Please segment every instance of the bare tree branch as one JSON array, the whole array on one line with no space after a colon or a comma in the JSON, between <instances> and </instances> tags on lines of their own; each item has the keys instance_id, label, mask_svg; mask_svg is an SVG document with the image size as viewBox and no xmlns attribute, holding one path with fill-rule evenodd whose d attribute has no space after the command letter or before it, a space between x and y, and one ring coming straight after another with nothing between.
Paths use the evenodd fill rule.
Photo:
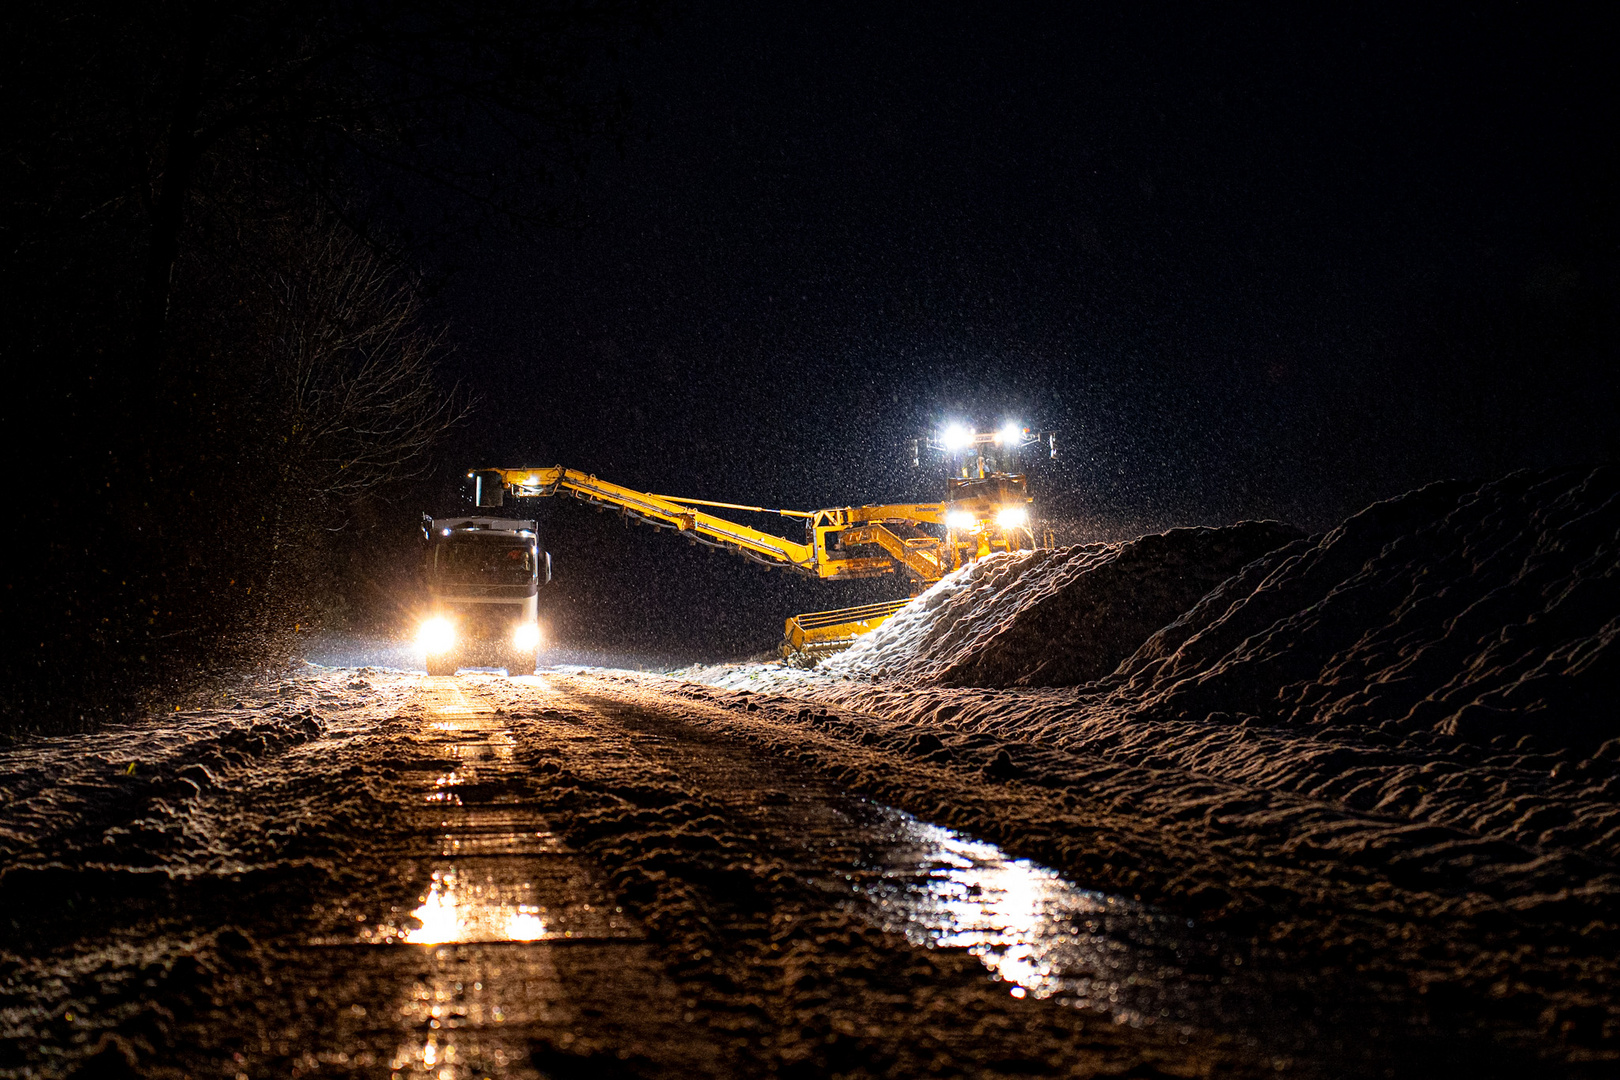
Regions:
<instances>
[{"instance_id":1,"label":"bare tree branch","mask_svg":"<svg viewBox=\"0 0 1620 1080\"><path fill-rule=\"evenodd\" d=\"M441 389L434 378L435 363L445 351L443 331L423 327L418 295L412 284L367 243L348 230L328 227L295 250L296 261L276 277L277 318L270 345L270 368L280 411L276 422L283 440L281 455L288 477L312 495L330 502L355 497L392 482L420 475L430 464L429 452L437 440L466 416L470 405L464 394Z\"/></svg>"}]
</instances>

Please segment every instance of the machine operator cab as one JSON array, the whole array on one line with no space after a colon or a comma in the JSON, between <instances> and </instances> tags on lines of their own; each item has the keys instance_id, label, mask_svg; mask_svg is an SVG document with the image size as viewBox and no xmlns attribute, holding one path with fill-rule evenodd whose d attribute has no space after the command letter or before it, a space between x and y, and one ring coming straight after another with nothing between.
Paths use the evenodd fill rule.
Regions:
<instances>
[{"instance_id":1,"label":"machine operator cab","mask_svg":"<svg viewBox=\"0 0 1620 1080\"><path fill-rule=\"evenodd\" d=\"M535 520L485 517L434 518L424 514L421 524L426 545L424 567L428 612L418 630L417 643L430 675L450 675L463 666L503 667L513 675L533 675L542 634L537 614L540 586L551 581L551 555L539 548Z\"/></svg>"},{"instance_id":2,"label":"machine operator cab","mask_svg":"<svg viewBox=\"0 0 1620 1080\"><path fill-rule=\"evenodd\" d=\"M1013 422L991 430L981 430L962 424L949 424L935 436L912 442L912 465L921 467L923 448L943 459L946 473L946 541L952 569L994 552L1027 550L1037 547L1037 524L1031 515L1027 475L1043 461L1057 457L1055 432L1034 430Z\"/></svg>"}]
</instances>

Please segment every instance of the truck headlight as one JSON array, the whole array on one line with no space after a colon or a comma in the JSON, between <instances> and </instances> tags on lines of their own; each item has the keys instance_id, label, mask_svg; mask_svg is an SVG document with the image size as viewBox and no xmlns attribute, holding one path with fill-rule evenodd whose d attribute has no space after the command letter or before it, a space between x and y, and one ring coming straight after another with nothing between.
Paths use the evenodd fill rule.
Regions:
<instances>
[{"instance_id":1,"label":"truck headlight","mask_svg":"<svg viewBox=\"0 0 1620 1080\"><path fill-rule=\"evenodd\" d=\"M424 621L419 628L417 639L418 647L426 654L437 654L445 652L452 648L456 639L455 625L449 620L441 617L435 617Z\"/></svg>"},{"instance_id":2,"label":"truck headlight","mask_svg":"<svg viewBox=\"0 0 1620 1080\"><path fill-rule=\"evenodd\" d=\"M516 649L525 651L534 649L538 646L541 636L539 626L535 623L521 623L515 629L512 640L513 645Z\"/></svg>"},{"instance_id":3,"label":"truck headlight","mask_svg":"<svg viewBox=\"0 0 1620 1080\"><path fill-rule=\"evenodd\" d=\"M970 531L976 527L977 523L976 517L972 512L963 510L947 511L946 518L946 524L950 529L960 531Z\"/></svg>"},{"instance_id":4,"label":"truck headlight","mask_svg":"<svg viewBox=\"0 0 1620 1080\"><path fill-rule=\"evenodd\" d=\"M1023 528L1028 526L1029 514L1026 507L1014 505L1002 507L998 512L996 518L997 525L1003 529Z\"/></svg>"}]
</instances>

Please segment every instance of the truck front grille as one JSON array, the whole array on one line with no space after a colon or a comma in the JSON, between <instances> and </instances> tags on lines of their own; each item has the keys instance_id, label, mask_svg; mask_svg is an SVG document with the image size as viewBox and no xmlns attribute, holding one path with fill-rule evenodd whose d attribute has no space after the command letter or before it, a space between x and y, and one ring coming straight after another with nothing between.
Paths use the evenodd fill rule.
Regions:
<instances>
[{"instance_id":1,"label":"truck front grille","mask_svg":"<svg viewBox=\"0 0 1620 1080\"><path fill-rule=\"evenodd\" d=\"M463 638L478 640L493 639L504 639L510 635L523 610L520 605L502 604L470 604L451 606L450 611Z\"/></svg>"}]
</instances>

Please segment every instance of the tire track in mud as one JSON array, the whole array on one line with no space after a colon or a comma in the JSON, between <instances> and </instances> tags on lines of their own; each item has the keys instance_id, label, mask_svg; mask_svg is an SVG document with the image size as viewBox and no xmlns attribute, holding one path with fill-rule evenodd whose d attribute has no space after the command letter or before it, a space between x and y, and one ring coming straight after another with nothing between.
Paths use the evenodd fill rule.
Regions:
<instances>
[{"instance_id":1,"label":"tire track in mud","mask_svg":"<svg viewBox=\"0 0 1620 1080\"><path fill-rule=\"evenodd\" d=\"M128 745L162 744L217 728L251 736L274 714L311 737L222 765L205 789L135 824L72 795L104 765L72 766L73 741L30 783L32 815L64 824L26 851L37 862L57 835L112 836L128 867L104 867L106 841L58 857L53 883L108 902L37 918L49 941L13 934L0 957L0 1033L30 1031L43 1048L0 1057L0 1076L67 1076L87 1062L108 1076L690 1077L717 1076L1360 1076L1379 1072L1328 1043L1302 1055L1261 1039L1241 1014L1176 1012L1188 994L1263 1008L1269 999L1230 982L1226 951L1117 901L852 794L855 787L930 819L985 834L1021 854L1037 854L1008 834L1034 799L1050 799L1078 827L1063 842L1111 860L1210 857L1144 825L1110 833L1130 815L1096 816L1063 796L965 770L965 753L942 765L922 753L832 735L842 718L800 723L736 696L725 709L665 684L612 673L443 679L325 668L238 714L166 723ZM198 763L177 750L155 774L154 791L167 792ZM1021 934L1008 935L1002 898L1017 899ZM1474 1074L1537 1072L1507 1058ZM150 884L153 896L131 906L126 879ZM1421 1076L1433 1062L1415 1055L1395 1072ZM1085 916L1063 921L1052 893ZM147 872L156 852L176 873Z\"/></svg>"},{"instance_id":2,"label":"tire track in mud","mask_svg":"<svg viewBox=\"0 0 1620 1080\"><path fill-rule=\"evenodd\" d=\"M404 829L369 869L376 887L316 902L301 941L272 944L215 989L220 1012L199 1028L182 1062L209 1073L222 1061L235 1062L236 1076L419 1076L450 1080L495 1076L532 1080L552 1076L714 1076L732 1073L722 1054L685 1030L684 1006L642 929L615 904L591 863L560 840L538 805L533 780L510 729L476 684L428 677L407 709L388 768L399 774Z\"/></svg>"},{"instance_id":3,"label":"tire track in mud","mask_svg":"<svg viewBox=\"0 0 1620 1080\"><path fill-rule=\"evenodd\" d=\"M1063 853L1063 864L1085 866L1102 857L1110 867L1140 865L1157 876L1191 875L1190 880L1218 875L1233 853L1198 847L1197 829L1171 828L1118 805L1089 806L1084 793L1045 790L1000 773L989 756L982 771L958 753L928 754L926 746L896 752L882 740L861 737L860 724L842 716L794 717L743 695L712 704L683 693L680 685L624 673L569 672L566 685L605 711L628 710L625 721L682 741L706 744L702 752L683 755L690 761L708 761L711 747L745 748L753 760L817 775L847 796L857 791L889 800L929 817L948 809L944 821L993 827L991 835L1031 855L1047 849ZM1262 1037L1269 1022L1274 1056L1304 1044L1300 1065L1328 1075L1427 1075L1459 1067L1475 1075L1601 1075L1603 1064L1576 1060L1562 1066L1492 1037L1493 1013L1435 992L1423 998L1385 972L1351 966L1330 937L1326 948L1313 948L1298 914L1283 908L1271 913L1287 936L1243 934L1241 919L1227 926L1240 932L1223 970L1199 972L1222 981L1234 975L1231 958L1259 961L1261 976L1245 974L1231 994L1263 1012L1244 1034ZM1331 903L1345 883L1309 882L1290 867L1290 885L1320 903ZM1256 866L1237 858L1231 866L1258 897L1270 896ZM1408 918L1387 903L1378 911L1401 927ZM1442 964L1444 959L1424 950L1421 963Z\"/></svg>"},{"instance_id":4,"label":"tire track in mud","mask_svg":"<svg viewBox=\"0 0 1620 1080\"><path fill-rule=\"evenodd\" d=\"M1048 871L840 790L834 783L683 722L677 702L668 710L607 695L588 680L554 675L490 688L515 711L543 724L571 723L586 731L587 756L559 763L569 782L594 786L632 805L596 810L577 829L672 940L676 952L697 956L693 978L729 985L732 994L709 994L706 1003L718 1014L735 1005L736 992L765 1014L745 1027L752 1054L776 1067L815 1076L840 1071L840 1053L863 1060L858 1075L1196 1075L1333 1075L1299 1057L1302 1039L1255 1039L1256 1014L1269 1006L1251 987L1227 993L1209 939L1127 900L1079 890ZM679 924L696 913L703 928L696 934ZM727 962L702 963L703 955L723 953ZM659 895L674 881L682 897Z\"/></svg>"}]
</instances>

